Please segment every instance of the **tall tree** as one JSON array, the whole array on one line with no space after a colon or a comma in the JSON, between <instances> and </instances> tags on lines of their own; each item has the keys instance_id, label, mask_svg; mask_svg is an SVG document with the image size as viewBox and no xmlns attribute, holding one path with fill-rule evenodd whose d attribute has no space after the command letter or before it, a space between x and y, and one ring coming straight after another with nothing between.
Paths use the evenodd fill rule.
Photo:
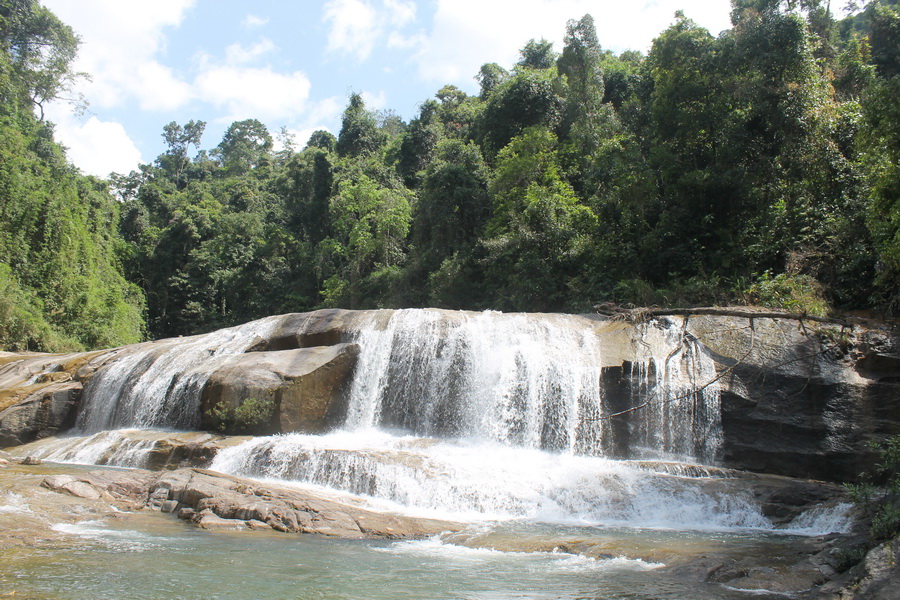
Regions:
<instances>
[{"instance_id":1,"label":"tall tree","mask_svg":"<svg viewBox=\"0 0 900 600\"><path fill-rule=\"evenodd\" d=\"M379 128L375 117L366 109L364 100L360 94L354 92L350 97L348 105L343 114L342 119L341 129L337 139L336 150L340 157L355 157L370 153L382 147L386 140L386 136Z\"/></svg>"}]
</instances>

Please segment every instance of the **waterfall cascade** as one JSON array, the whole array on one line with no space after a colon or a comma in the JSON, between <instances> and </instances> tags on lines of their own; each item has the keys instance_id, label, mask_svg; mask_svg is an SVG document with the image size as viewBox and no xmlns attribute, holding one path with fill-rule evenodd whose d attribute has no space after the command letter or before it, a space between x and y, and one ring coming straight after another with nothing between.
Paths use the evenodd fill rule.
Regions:
<instances>
[{"instance_id":1,"label":"waterfall cascade","mask_svg":"<svg viewBox=\"0 0 900 600\"><path fill-rule=\"evenodd\" d=\"M360 347L342 428L324 435L288 434L257 438L221 451L211 468L243 476L286 479L362 495L409 509L457 516L690 526L759 527L767 523L749 498L730 494L721 477L712 490L705 482L717 477L677 477L671 467L659 469L610 459L678 460L713 464L721 440L715 367L698 342L683 334L678 321L647 323L625 364L604 372L605 347L594 320L576 316L402 310L357 318L349 337ZM264 320L210 334L147 344L104 367L88 384L77 426L92 439L57 444L58 459L79 460L91 456L123 457L131 467L148 448L141 442L122 443L104 430L120 428L196 428L201 389L210 373L228 357L246 352L271 332L275 321Z\"/></svg>"}]
</instances>

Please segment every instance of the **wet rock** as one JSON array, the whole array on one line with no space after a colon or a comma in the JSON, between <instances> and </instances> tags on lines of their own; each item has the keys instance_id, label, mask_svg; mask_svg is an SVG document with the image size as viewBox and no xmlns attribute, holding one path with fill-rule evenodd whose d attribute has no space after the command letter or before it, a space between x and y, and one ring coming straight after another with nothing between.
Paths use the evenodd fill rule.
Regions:
<instances>
[{"instance_id":1,"label":"wet rock","mask_svg":"<svg viewBox=\"0 0 900 600\"><path fill-rule=\"evenodd\" d=\"M32 456L26 456L21 462L21 464L30 466L39 465L43 462L40 458Z\"/></svg>"},{"instance_id":2,"label":"wet rock","mask_svg":"<svg viewBox=\"0 0 900 600\"><path fill-rule=\"evenodd\" d=\"M92 500L97 500L110 496L89 483L67 475L58 475L45 478L41 484L44 487L59 492L64 492L76 497Z\"/></svg>"},{"instance_id":3,"label":"wet rock","mask_svg":"<svg viewBox=\"0 0 900 600\"><path fill-rule=\"evenodd\" d=\"M260 484L252 481L196 469L186 469L163 474L149 486L151 497L158 489L165 489L169 500L174 500L185 507L178 512L195 521L198 514L213 514L222 519L238 522L256 521L278 531L297 533L310 533L347 538L381 537L392 538L420 537L460 527L449 522L378 513L351 505L319 497L311 493L287 487Z\"/></svg>"},{"instance_id":4,"label":"wet rock","mask_svg":"<svg viewBox=\"0 0 900 600\"><path fill-rule=\"evenodd\" d=\"M819 600L897 600L900 584L900 537L891 541L885 542L868 552L862 562L839 578L825 584L810 597Z\"/></svg>"},{"instance_id":5,"label":"wet rock","mask_svg":"<svg viewBox=\"0 0 900 600\"><path fill-rule=\"evenodd\" d=\"M231 519L224 519L215 514L212 510L207 509L192 515L192 521L199 527L203 529L245 529L246 525L242 521Z\"/></svg>"},{"instance_id":6,"label":"wet rock","mask_svg":"<svg viewBox=\"0 0 900 600\"><path fill-rule=\"evenodd\" d=\"M723 436L722 463L732 468L829 481L855 481L872 463L874 457L868 442L900 433L900 361L896 360L900 346L900 337L895 330L862 327L847 328L785 319L754 318L752 323L743 317L697 316L690 318L686 329L706 347L718 365Z\"/></svg>"}]
</instances>

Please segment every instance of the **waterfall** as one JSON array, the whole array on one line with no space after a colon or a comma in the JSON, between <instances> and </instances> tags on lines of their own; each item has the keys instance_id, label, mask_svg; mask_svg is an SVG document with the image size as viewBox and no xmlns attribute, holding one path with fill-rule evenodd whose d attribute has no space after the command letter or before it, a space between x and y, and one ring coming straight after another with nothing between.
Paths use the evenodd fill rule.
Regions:
<instances>
[{"instance_id":1,"label":"waterfall","mask_svg":"<svg viewBox=\"0 0 900 600\"><path fill-rule=\"evenodd\" d=\"M348 429L384 428L401 430L427 437L466 437L532 448L587 452L599 446L598 428L584 425L601 411L599 383L601 347L590 330L571 326L578 317L509 315L491 312L454 315L451 319L444 312L421 310L396 311L384 329L367 328L359 332L358 342L362 349L350 396L350 409L346 425Z\"/></svg>"},{"instance_id":2,"label":"waterfall","mask_svg":"<svg viewBox=\"0 0 900 600\"><path fill-rule=\"evenodd\" d=\"M363 313L348 333L361 348L347 403L346 430L382 429L421 437L463 439L574 454L653 458L667 457L714 462L721 440L715 366L697 342L682 332L678 320L643 324L627 365L612 384L604 384L604 347L593 319L570 315L532 315L491 312L475 313L431 310L394 310L385 324L382 313ZM204 335L151 342L117 356L87 383L76 428L87 434L115 428L160 428L189 429L199 427L201 392L211 373L235 354L243 353L268 335L279 321L274 317Z\"/></svg>"},{"instance_id":3,"label":"waterfall","mask_svg":"<svg viewBox=\"0 0 900 600\"><path fill-rule=\"evenodd\" d=\"M355 369L347 390L346 415L339 429L326 435L288 434L255 438L220 452L211 468L236 475L279 478L357 494L408 509L458 517L596 522L688 527L761 527L766 523L751 499L728 492L726 479L699 468L658 470L613 459L662 459L713 464L722 440L715 365L698 342L686 333L680 319L652 321L620 335L627 327L576 315L480 313L421 309L342 314L340 340L360 347ZM86 386L76 427L90 438L62 440L42 455L57 460L139 466L154 446L139 435L120 436L112 429L191 429L199 426L201 393L210 375L236 354L247 353L278 332L279 346L305 342L334 340L315 327L329 326L330 313L294 320L288 329L278 316L204 335L153 342L123 350L100 368Z\"/></svg>"},{"instance_id":4,"label":"waterfall","mask_svg":"<svg viewBox=\"0 0 900 600\"><path fill-rule=\"evenodd\" d=\"M603 348L590 320L578 316L483 313L451 313L423 310L397 310L383 328L372 324L359 330L357 342L362 349L352 387L346 428L352 430L377 428L399 430L419 436L465 438L525 447L581 454L608 454L615 445L625 445L629 453L649 457L674 456L713 461L721 441L719 409L715 367L696 341L686 337L675 323L655 322L645 325L627 376L632 381L626 405L613 405L601 388ZM625 426L612 427L613 418Z\"/></svg>"},{"instance_id":5,"label":"waterfall","mask_svg":"<svg viewBox=\"0 0 900 600\"><path fill-rule=\"evenodd\" d=\"M266 336L278 320L269 318L203 335L150 342L122 354L99 371L85 386L81 409L75 426L79 431L89 433L118 428L162 428L191 429L199 426L201 392L210 374L230 356L244 352L261 338Z\"/></svg>"}]
</instances>

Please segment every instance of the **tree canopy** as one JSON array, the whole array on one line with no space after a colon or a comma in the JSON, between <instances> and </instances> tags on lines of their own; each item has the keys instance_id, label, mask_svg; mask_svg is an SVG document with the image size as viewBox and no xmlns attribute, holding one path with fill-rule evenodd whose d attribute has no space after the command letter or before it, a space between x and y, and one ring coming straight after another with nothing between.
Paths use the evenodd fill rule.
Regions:
<instances>
[{"instance_id":1,"label":"tree canopy","mask_svg":"<svg viewBox=\"0 0 900 600\"><path fill-rule=\"evenodd\" d=\"M167 124L162 133L168 148L148 166L104 180L82 176L69 165L40 112L42 101L65 94L76 74L71 71L78 36L33 0L0 0L0 200L0 345L9 350L103 346L150 337L195 333L275 313L335 306L354 308L434 306L473 309L585 311L598 302L672 305L751 301L798 312L826 307L898 311L900 300L900 11L896 0L875 0L838 20L818 1L734 0L731 28L715 36L679 12L647 53L604 51L590 15L568 21L562 49L545 40L529 40L509 70L489 61L473 74L481 89L477 96L443 85L408 124L394 113L369 111L360 93L351 94L337 135L317 130L300 150L282 131L278 149L265 125L254 118L234 122L219 143L203 148L204 121Z\"/></svg>"}]
</instances>

